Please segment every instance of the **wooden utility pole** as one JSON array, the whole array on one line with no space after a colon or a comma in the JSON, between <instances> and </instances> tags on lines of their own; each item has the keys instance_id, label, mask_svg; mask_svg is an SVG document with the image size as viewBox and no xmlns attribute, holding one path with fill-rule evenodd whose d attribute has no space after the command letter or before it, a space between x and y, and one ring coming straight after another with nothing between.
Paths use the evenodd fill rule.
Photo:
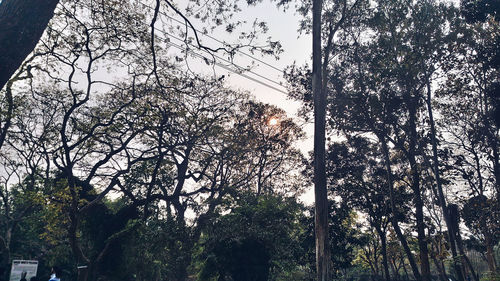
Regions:
<instances>
[{"instance_id":1,"label":"wooden utility pole","mask_svg":"<svg viewBox=\"0 0 500 281\"><path fill-rule=\"evenodd\" d=\"M326 93L322 86L322 57L321 22L322 0L313 0L313 23L312 27L313 61L312 84L314 104L314 116L315 120L314 137L314 174L315 196L315 231L316 253L316 259L317 281L328 281L330 258L328 243L328 205L326 183L325 146L326 100Z\"/></svg>"}]
</instances>

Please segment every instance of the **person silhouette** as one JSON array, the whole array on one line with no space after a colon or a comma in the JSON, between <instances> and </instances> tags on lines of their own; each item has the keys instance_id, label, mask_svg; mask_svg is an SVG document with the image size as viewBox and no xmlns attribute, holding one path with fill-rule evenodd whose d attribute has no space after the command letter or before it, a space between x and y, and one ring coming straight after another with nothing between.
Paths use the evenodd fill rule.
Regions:
<instances>
[{"instance_id":1,"label":"person silhouette","mask_svg":"<svg viewBox=\"0 0 500 281\"><path fill-rule=\"evenodd\" d=\"M53 266L51 270L51 275L49 281L61 281L60 276L60 270L57 266Z\"/></svg>"},{"instance_id":2,"label":"person silhouette","mask_svg":"<svg viewBox=\"0 0 500 281\"><path fill-rule=\"evenodd\" d=\"M20 281L27 281L26 276L27 274L28 273L23 271L21 275L21 277Z\"/></svg>"}]
</instances>

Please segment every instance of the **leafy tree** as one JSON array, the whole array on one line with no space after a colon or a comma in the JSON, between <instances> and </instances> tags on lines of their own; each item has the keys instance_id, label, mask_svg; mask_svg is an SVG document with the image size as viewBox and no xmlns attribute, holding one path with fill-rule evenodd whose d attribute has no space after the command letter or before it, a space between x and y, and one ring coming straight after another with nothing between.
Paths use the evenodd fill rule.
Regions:
<instances>
[{"instance_id":1,"label":"leafy tree","mask_svg":"<svg viewBox=\"0 0 500 281\"><path fill-rule=\"evenodd\" d=\"M199 243L199 252L197 256L201 267L199 275L199 280L225 280L230 276L234 280L283 280L279 277L300 265L299 258L303 250L299 247L300 243L299 238L305 227L299 224L302 210L293 198L281 198L268 195L256 196L251 194L243 194L228 214L214 217L204 230Z\"/></svg>"},{"instance_id":2,"label":"leafy tree","mask_svg":"<svg viewBox=\"0 0 500 281\"><path fill-rule=\"evenodd\" d=\"M372 280L378 280L382 274L380 267L381 267L380 260L381 252L379 239L375 238L376 234L372 232L367 232L363 238L367 241L366 242L358 251L356 259L356 262L361 264L365 267L369 267L371 271Z\"/></svg>"},{"instance_id":3,"label":"leafy tree","mask_svg":"<svg viewBox=\"0 0 500 281\"><path fill-rule=\"evenodd\" d=\"M132 104L137 100L136 83L134 79L130 84L108 83L97 79L94 72L96 65L117 62L122 66L134 61L136 66L141 65L130 52L142 43L141 37L147 28L139 26L130 27L134 20L139 20L142 15L135 13L132 3L123 3L119 7L108 1L95 4L85 1L75 3L67 3L56 11L55 22L48 30L38 50L41 55L32 62L35 66L37 77L31 84L29 102L39 105L28 117L46 116L45 112L49 112L49 129L37 130L31 133L37 136L39 151L46 158L58 169L55 187L59 189L64 207L59 208L60 212L55 218L63 221L62 225L67 226L65 233L77 264L85 263L89 266L88 278L94 278L98 271L98 264L109 246L118 236L105 240L106 245L100 247L101 254L92 253L99 246L87 248L83 246L80 228L85 219L86 213L98 208L102 199L116 186L119 179L135 163L144 160L147 156L127 151L142 130L140 123L143 111L134 111ZM59 75L51 75L51 70L61 68L69 72ZM47 131L56 132L50 140L44 135ZM111 98L107 98L98 84L108 87L104 90ZM38 63L43 59L47 63L43 69ZM82 88L79 80L83 76L86 86ZM127 11L129 17L116 17ZM45 79L49 81L40 86L40 79ZM139 77L136 72L132 77ZM94 194L87 196L89 192Z\"/></svg>"},{"instance_id":4,"label":"leafy tree","mask_svg":"<svg viewBox=\"0 0 500 281\"><path fill-rule=\"evenodd\" d=\"M495 61L499 53L495 43L498 38L498 23L494 21L481 23L486 17L495 19L495 11L494 4L487 1L463 1L461 9L466 21L461 21L457 28L460 32L460 37L456 40L455 55L447 68L455 70L447 74L446 84L440 89L439 94L442 99L449 97L453 94L453 99L448 102L441 102L440 107L443 121L448 124L446 132L448 136L446 144L450 151L456 152L450 154L449 167L455 181L462 182L468 195L459 199L464 206L472 213L465 214L465 210L461 211L470 222L471 216L478 215L470 206L474 206L473 202L479 198L483 201L487 202L492 214L497 213L498 207L499 158L498 149L498 126L495 122L496 110L495 86L498 79L498 65ZM487 251L489 269L494 272L497 264L494 260L493 247L495 243L492 239L496 234L490 232L483 224L483 237L488 237L484 241ZM491 14L480 10L492 4Z\"/></svg>"},{"instance_id":5,"label":"leafy tree","mask_svg":"<svg viewBox=\"0 0 500 281\"><path fill-rule=\"evenodd\" d=\"M483 28L490 33L490 39L483 42L478 55L478 61L482 62L485 68L498 72L500 69L500 48L498 47L500 42L500 37L498 33L498 24L500 13L500 3L495 0L482 0L478 1L464 0L461 3L461 9L464 16L467 21L472 24L485 23ZM490 117L497 127L500 127L500 84L498 75L489 81L487 86L484 90L488 100L491 105L491 115Z\"/></svg>"},{"instance_id":6,"label":"leafy tree","mask_svg":"<svg viewBox=\"0 0 500 281\"><path fill-rule=\"evenodd\" d=\"M316 0L311 3L305 2L298 6L298 10L304 19L299 30L312 33L312 70L307 70L310 77L306 80L308 84L302 83L308 90L307 94L309 104L314 110L314 168L316 232L317 272L317 279L324 281L330 278L328 264L330 253L328 253L328 208L325 147L326 135L326 106L331 85L329 77L332 69L330 62L340 53L341 45L350 43L351 35L356 33L356 26L363 17L364 11L370 5L365 1L345 1L341 2Z\"/></svg>"},{"instance_id":7,"label":"leafy tree","mask_svg":"<svg viewBox=\"0 0 500 281\"><path fill-rule=\"evenodd\" d=\"M13 257L38 257L44 255L43 243L38 236L43 232L43 222L42 215L44 211L44 192L42 186L42 180L37 177L33 183L29 177L25 177L22 182L5 189L1 192L2 200L1 208L2 212L0 228L2 232L1 239L1 249L2 263L0 269L0 275L3 278L8 278L11 260Z\"/></svg>"},{"instance_id":8,"label":"leafy tree","mask_svg":"<svg viewBox=\"0 0 500 281\"><path fill-rule=\"evenodd\" d=\"M442 190L446 181L440 175L446 155L438 150L439 135L433 120L432 95L436 90L432 89L431 82L435 74L445 68L453 51L452 47L459 32L454 29L448 29L447 25L454 25L458 22L456 10L452 7L432 2L410 3L396 3L389 1L379 1L357 27L358 36L352 36L353 46L345 44L337 59L332 61L332 65L337 65L338 72L331 71L332 99L329 108L332 127L344 133L350 141L352 134L367 134L377 138L382 149L383 158L386 165L387 183L390 187L388 193L392 210L397 209L395 198L394 186L403 184L412 190L419 241L419 251L424 280L430 278L425 230L428 226L424 214L424 205L427 193L439 199L442 212L448 227L453 255L457 256L453 234L454 230L448 219L447 203ZM294 96L304 100L309 107L310 100L308 82L311 78L308 69L292 68L289 76ZM415 275L418 280L420 274L397 220L392 217L391 223L403 245ZM391 167L396 164L405 171L408 166L411 174L401 173L396 180ZM429 183L425 175L431 166L435 179L436 187ZM432 146L433 163L429 161L426 150L426 146ZM427 105L428 119L422 116L424 101ZM392 151L397 152L398 158L391 159ZM396 159L408 161L390 164ZM431 128L426 127L424 122L429 122ZM368 38L361 35L369 34Z\"/></svg>"},{"instance_id":9,"label":"leafy tree","mask_svg":"<svg viewBox=\"0 0 500 281\"><path fill-rule=\"evenodd\" d=\"M496 245L500 241L499 232L494 230L499 228L498 227L500 221L499 216L499 211L494 207L497 203L483 195L479 195L471 198L464 204L461 214L464 221L473 234L480 238L480 240L486 247L486 254L488 266L491 272L495 272L496 268L496 260L494 252L491 245Z\"/></svg>"},{"instance_id":10,"label":"leafy tree","mask_svg":"<svg viewBox=\"0 0 500 281\"><path fill-rule=\"evenodd\" d=\"M369 140L361 137L353 137L345 142L332 144L329 151L328 164L329 177L332 194L340 196L345 204L367 215L367 221L380 240L380 252L377 254L382 254L382 263L385 279L390 280L389 266L387 254L387 238L388 226L390 219L391 206L388 199L386 171L382 161L383 156L378 153L376 145L372 144ZM403 203L410 198L408 193L400 192L396 200L399 207L396 214L402 214L408 212L408 207ZM378 266L372 264L371 268L375 275L379 274Z\"/></svg>"}]
</instances>

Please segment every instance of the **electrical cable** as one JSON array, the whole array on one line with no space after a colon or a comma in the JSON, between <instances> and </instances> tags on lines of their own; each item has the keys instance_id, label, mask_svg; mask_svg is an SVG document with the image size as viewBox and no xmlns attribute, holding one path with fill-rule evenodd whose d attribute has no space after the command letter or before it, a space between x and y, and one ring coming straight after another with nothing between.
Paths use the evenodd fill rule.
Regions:
<instances>
[{"instance_id":1,"label":"electrical cable","mask_svg":"<svg viewBox=\"0 0 500 281\"><path fill-rule=\"evenodd\" d=\"M284 71L266 62L254 57L251 55L244 52L240 50L236 49L236 52L238 52L248 57L265 65L281 73L285 72ZM224 45L228 45L226 43L216 38L197 29L194 29L194 31L199 33L210 38L215 41ZM160 14L169 18L174 21L175 21L180 24L185 24L185 23L165 13L166 12L159 11ZM143 6L152 10L154 10L154 8L148 5L141 2Z\"/></svg>"},{"instance_id":2,"label":"electrical cable","mask_svg":"<svg viewBox=\"0 0 500 281\"><path fill-rule=\"evenodd\" d=\"M243 72L243 71L251 73L256 76L275 84L281 87L283 87L283 85L275 81L255 72L250 70L246 69L245 68L219 56L211 53L211 57L212 56L227 63L235 66L238 70ZM173 38L179 41L191 46L196 47L196 46L190 43L186 43L185 41L180 38L165 31L155 28L157 31L161 32L165 35ZM204 59L206 59L205 56ZM237 73L234 71L233 71L233 72Z\"/></svg>"},{"instance_id":3,"label":"electrical cable","mask_svg":"<svg viewBox=\"0 0 500 281\"><path fill-rule=\"evenodd\" d=\"M284 91L266 83L247 75L246 74L235 71L227 66L218 62L214 62L217 66L234 73L245 78L260 84L274 90L284 94L287 95L288 93ZM193 51L194 50L187 49L181 46L174 43L168 41L163 38L159 38L165 40L167 45L169 45L182 51L185 51L196 57L200 58L204 60L208 59L204 56Z\"/></svg>"}]
</instances>

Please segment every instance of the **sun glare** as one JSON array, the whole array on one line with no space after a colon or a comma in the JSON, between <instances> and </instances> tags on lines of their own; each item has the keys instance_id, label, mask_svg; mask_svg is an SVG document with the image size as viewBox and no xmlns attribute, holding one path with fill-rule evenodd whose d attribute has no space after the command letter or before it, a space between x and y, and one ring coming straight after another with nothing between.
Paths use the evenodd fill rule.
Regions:
<instances>
[{"instance_id":1,"label":"sun glare","mask_svg":"<svg viewBox=\"0 0 500 281\"><path fill-rule=\"evenodd\" d=\"M272 117L268 122L269 125L273 126L278 124L278 119L274 117Z\"/></svg>"}]
</instances>

